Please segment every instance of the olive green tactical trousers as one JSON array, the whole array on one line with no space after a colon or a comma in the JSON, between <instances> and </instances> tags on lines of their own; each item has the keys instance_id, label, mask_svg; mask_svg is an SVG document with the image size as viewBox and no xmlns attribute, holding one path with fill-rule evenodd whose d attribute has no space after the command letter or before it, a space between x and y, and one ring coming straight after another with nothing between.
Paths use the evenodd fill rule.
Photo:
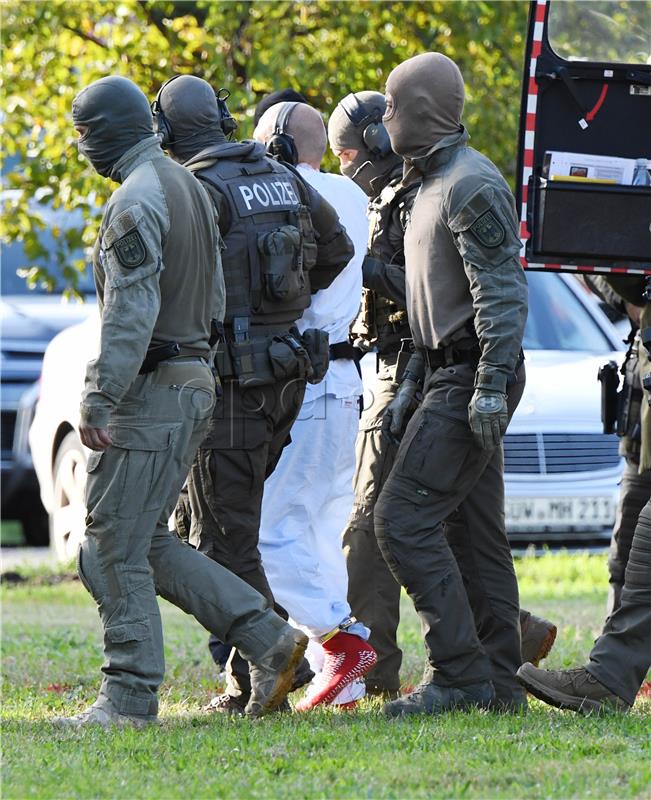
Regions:
<instances>
[{"instance_id":1,"label":"olive green tactical trousers","mask_svg":"<svg viewBox=\"0 0 651 800\"><path fill-rule=\"evenodd\" d=\"M365 677L366 686L372 690L394 692L400 689L399 675L402 659L402 652L397 643L397 632L400 616L400 585L389 569L378 547L373 520L374 508L381 489L392 468L398 447L381 433L384 411L395 396L399 385L393 380L397 354L382 358L377 376L371 387L372 401L363 412L356 442L356 469L353 482L355 495L353 509L343 535L343 546L348 572L348 599L353 616L364 621L371 631L369 642L376 651L378 658L377 664Z\"/></svg>"},{"instance_id":2,"label":"olive green tactical trousers","mask_svg":"<svg viewBox=\"0 0 651 800\"><path fill-rule=\"evenodd\" d=\"M608 556L609 580L610 585L607 610L610 615L620 606L626 568L639 515L651 496L651 470L639 471L639 459L627 458L625 468L622 476L617 514Z\"/></svg>"},{"instance_id":3,"label":"olive green tactical trousers","mask_svg":"<svg viewBox=\"0 0 651 800\"><path fill-rule=\"evenodd\" d=\"M620 598L620 605L607 619L601 635L594 645L586 668L594 677L611 691L632 705L651 665L651 499L642 510L634 533L625 570L625 578Z\"/></svg>"},{"instance_id":4,"label":"olive green tactical trousers","mask_svg":"<svg viewBox=\"0 0 651 800\"><path fill-rule=\"evenodd\" d=\"M154 372L137 377L107 426L113 443L107 450L91 454L88 464L86 536L79 550L79 577L97 602L104 631L104 676L97 705L109 702L121 713L149 718L157 716L157 690L164 676L163 636L156 593L188 612L223 641L237 647L249 659L255 661L270 648L286 625L268 606L261 595L230 572L179 540L166 526L198 446L205 435L214 400L214 378L206 363L195 359L179 359L161 363Z\"/></svg>"},{"instance_id":5,"label":"olive green tactical trousers","mask_svg":"<svg viewBox=\"0 0 651 800\"><path fill-rule=\"evenodd\" d=\"M503 447L483 451L475 442L468 424L467 408L474 390L474 369L468 365L457 365L427 373L423 401L408 425L391 472L375 507L375 524L378 543L388 565L409 594L421 619L430 669L430 679L444 686L461 686L493 679L499 699L506 703L524 696L514 677L520 662L520 644L518 588L504 522ZM445 524L472 497L473 510L463 513L462 539L448 529L449 545ZM517 382L509 388L509 411L512 415L522 395L525 369L521 368ZM490 630L490 656L481 642L478 627L484 639Z\"/></svg>"}]
</instances>

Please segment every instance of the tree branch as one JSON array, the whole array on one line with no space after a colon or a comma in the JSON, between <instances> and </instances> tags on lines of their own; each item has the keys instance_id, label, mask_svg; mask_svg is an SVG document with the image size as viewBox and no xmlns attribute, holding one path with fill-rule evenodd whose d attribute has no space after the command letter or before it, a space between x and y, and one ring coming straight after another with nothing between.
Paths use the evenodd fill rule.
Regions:
<instances>
[{"instance_id":1,"label":"tree branch","mask_svg":"<svg viewBox=\"0 0 651 800\"><path fill-rule=\"evenodd\" d=\"M64 23L63 28L68 30L82 38L95 44L105 49L109 49L108 44L103 40L91 33L87 33L78 28L69 25Z\"/></svg>"}]
</instances>

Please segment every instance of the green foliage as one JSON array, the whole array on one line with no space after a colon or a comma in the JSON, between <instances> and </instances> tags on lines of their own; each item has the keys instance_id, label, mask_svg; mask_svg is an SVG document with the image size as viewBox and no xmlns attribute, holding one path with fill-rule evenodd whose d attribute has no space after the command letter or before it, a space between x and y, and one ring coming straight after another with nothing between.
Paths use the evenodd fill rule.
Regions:
<instances>
[{"instance_id":1,"label":"green foliage","mask_svg":"<svg viewBox=\"0 0 651 800\"><path fill-rule=\"evenodd\" d=\"M556 3L551 8L548 22L550 43L553 49L568 60L617 62L633 64L648 64L651 57L651 3L634 0L585 0L580 3Z\"/></svg>"},{"instance_id":2,"label":"green foliage","mask_svg":"<svg viewBox=\"0 0 651 800\"><path fill-rule=\"evenodd\" d=\"M427 50L438 50L458 61L467 83L466 121L474 145L491 157L510 178L514 178L520 87L527 9L525 2L488 2L468 0L457 2L332 2L328 0L253 2L184 2L91 0L34 2L14 0L0 5L2 17L5 157L10 165L3 178L4 187L16 190L4 208L1 240L23 239L30 262L26 266L31 284L48 284L48 271L38 251L38 214L28 199L38 196L58 208L83 210L86 229L59 236L57 259L62 267L69 263L70 252L81 244L90 246L96 236L102 207L112 187L109 182L98 177L77 153L70 106L76 93L95 79L117 73L133 80L152 98L162 82L176 72L191 73L231 90L230 110L240 121L240 136L251 135L254 104L272 89L289 86L301 90L326 116L346 92L382 88L390 70L403 59ZM75 287L79 263L69 266L65 278ZM326 166L334 169L332 156Z\"/></svg>"}]
</instances>

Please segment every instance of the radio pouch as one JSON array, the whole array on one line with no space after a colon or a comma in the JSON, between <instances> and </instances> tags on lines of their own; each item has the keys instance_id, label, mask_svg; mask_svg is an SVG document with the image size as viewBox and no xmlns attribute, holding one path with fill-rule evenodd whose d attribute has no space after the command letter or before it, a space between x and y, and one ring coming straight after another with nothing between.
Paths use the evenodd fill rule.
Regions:
<instances>
[{"instance_id":1,"label":"radio pouch","mask_svg":"<svg viewBox=\"0 0 651 800\"><path fill-rule=\"evenodd\" d=\"M309 384L317 384L321 382L326 375L329 365L329 337L328 333L320 329L313 328L306 329L302 335L302 341L311 363L312 371L312 375L307 379Z\"/></svg>"},{"instance_id":2,"label":"radio pouch","mask_svg":"<svg viewBox=\"0 0 651 800\"><path fill-rule=\"evenodd\" d=\"M306 280L304 275L300 232L295 226L287 225L258 236L258 249L260 253L262 266L263 290L268 299L281 302L291 302L304 293Z\"/></svg>"},{"instance_id":3,"label":"radio pouch","mask_svg":"<svg viewBox=\"0 0 651 800\"><path fill-rule=\"evenodd\" d=\"M309 356L298 336L291 332L280 336L273 337L268 349L268 355L274 377L280 381L296 378L310 380L312 375L312 368Z\"/></svg>"}]
</instances>

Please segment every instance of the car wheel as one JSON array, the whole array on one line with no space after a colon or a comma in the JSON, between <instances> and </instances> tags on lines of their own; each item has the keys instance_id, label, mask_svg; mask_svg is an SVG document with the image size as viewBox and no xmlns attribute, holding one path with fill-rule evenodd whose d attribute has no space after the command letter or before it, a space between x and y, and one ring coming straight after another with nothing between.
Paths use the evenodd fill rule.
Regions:
<instances>
[{"instance_id":1,"label":"car wheel","mask_svg":"<svg viewBox=\"0 0 651 800\"><path fill-rule=\"evenodd\" d=\"M85 502L86 468L87 458L81 443L76 433L71 430L62 441L56 456L54 466L54 499L53 510L50 514L50 544L58 560L69 560L75 557L84 534L86 513Z\"/></svg>"}]
</instances>

